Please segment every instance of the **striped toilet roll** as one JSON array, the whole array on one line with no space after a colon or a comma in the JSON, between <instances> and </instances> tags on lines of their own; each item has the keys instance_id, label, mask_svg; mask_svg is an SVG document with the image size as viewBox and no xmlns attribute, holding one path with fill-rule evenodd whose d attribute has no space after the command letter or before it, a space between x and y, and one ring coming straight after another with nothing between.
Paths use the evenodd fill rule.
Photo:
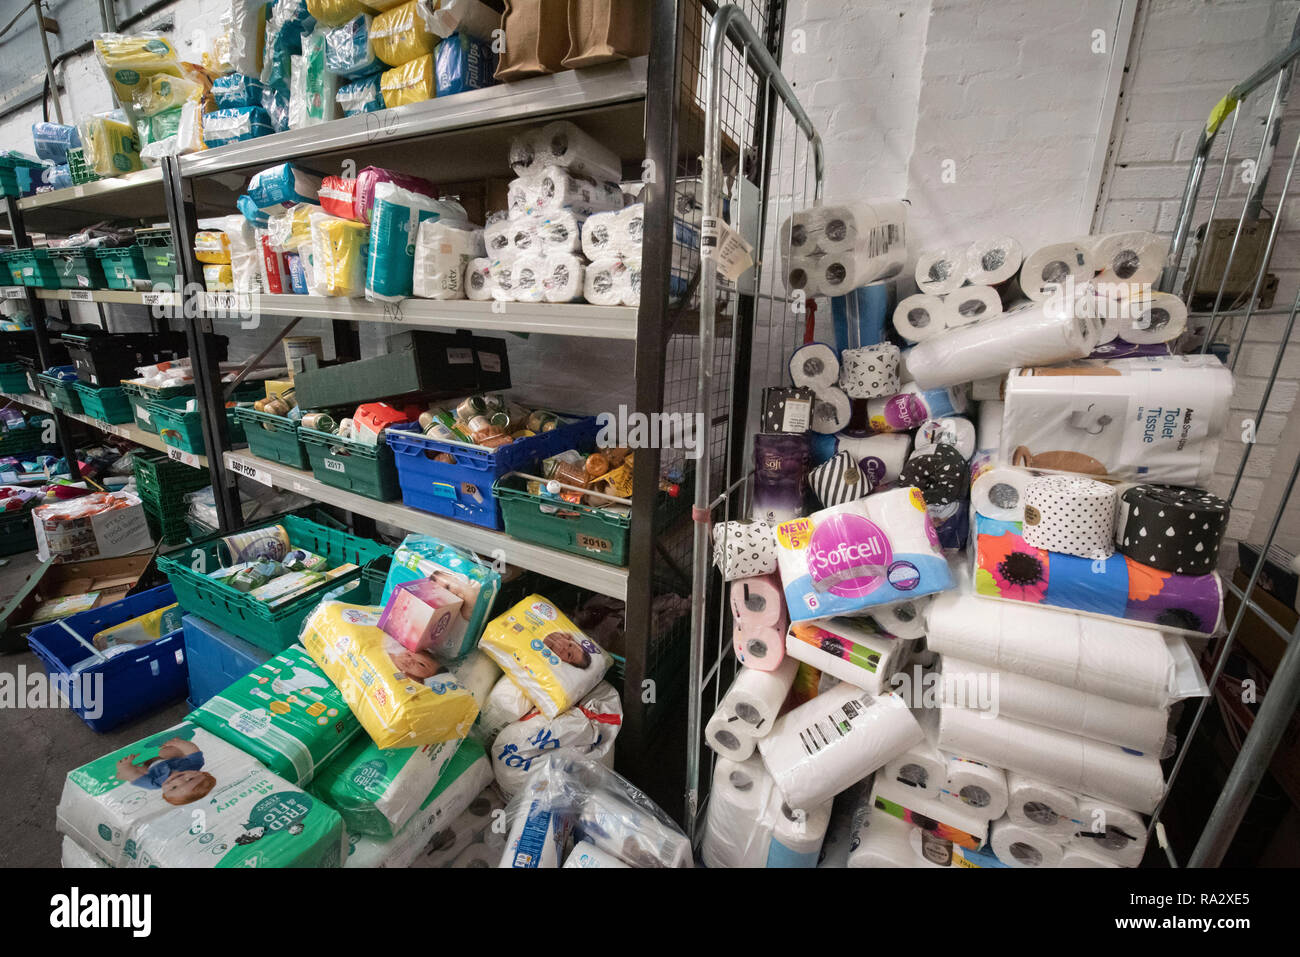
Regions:
<instances>
[{"instance_id":1,"label":"striped toilet roll","mask_svg":"<svg viewBox=\"0 0 1300 957\"><path fill-rule=\"evenodd\" d=\"M1223 499L1202 490L1149 484L1128 487L1120 498L1116 542L1120 552L1136 561L1163 571L1192 575L1207 574L1217 567L1218 554L1230 514L1230 506Z\"/></svg>"},{"instance_id":2,"label":"striped toilet roll","mask_svg":"<svg viewBox=\"0 0 1300 957\"><path fill-rule=\"evenodd\" d=\"M849 451L842 451L808 473L808 484L824 508L839 505L865 497L870 491L872 484Z\"/></svg>"},{"instance_id":3,"label":"striped toilet roll","mask_svg":"<svg viewBox=\"0 0 1300 957\"><path fill-rule=\"evenodd\" d=\"M851 399L863 399L896 394L900 387L900 349L891 343L883 343L844 351L840 355L839 385Z\"/></svg>"},{"instance_id":4,"label":"striped toilet roll","mask_svg":"<svg viewBox=\"0 0 1300 957\"><path fill-rule=\"evenodd\" d=\"M1034 547L1090 559L1109 558L1114 552L1113 540L1116 520L1117 496L1114 488L1098 481L1061 475L1036 477L1026 485L1022 536L1026 543Z\"/></svg>"}]
</instances>

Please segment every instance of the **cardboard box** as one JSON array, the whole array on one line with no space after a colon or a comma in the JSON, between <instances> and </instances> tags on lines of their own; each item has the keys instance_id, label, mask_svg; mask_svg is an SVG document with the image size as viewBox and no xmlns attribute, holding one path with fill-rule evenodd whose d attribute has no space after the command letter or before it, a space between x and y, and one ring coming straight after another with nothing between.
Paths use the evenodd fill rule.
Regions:
<instances>
[{"instance_id":1,"label":"cardboard box","mask_svg":"<svg viewBox=\"0 0 1300 957\"><path fill-rule=\"evenodd\" d=\"M22 647L22 637L35 624L65 616L47 617L42 613L47 606L67 597L95 594L91 608L99 607L119 600L127 595L149 566L152 555L146 553L120 557L68 563L46 562L37 568L0 613L0 650L9 651Z\"/></svg>"},{"instance_id":2,"label":"cardboard box","mask_svg":"<svg viewBox=\"0 0 1300 957\"><path fill-rule=\"evenodd\" d=\"M125 507L77 515L77 505L85 499L76 499L39 506L33 512L37 541L37 555L41 561L76 562L100 558L111 558L152 549L154 542L150 533L143 505L137 497L128 493L114 493L115 497L130 503ZM102 498L104 493L98 493L95 498Z\"/></svg>"}]
</instances>

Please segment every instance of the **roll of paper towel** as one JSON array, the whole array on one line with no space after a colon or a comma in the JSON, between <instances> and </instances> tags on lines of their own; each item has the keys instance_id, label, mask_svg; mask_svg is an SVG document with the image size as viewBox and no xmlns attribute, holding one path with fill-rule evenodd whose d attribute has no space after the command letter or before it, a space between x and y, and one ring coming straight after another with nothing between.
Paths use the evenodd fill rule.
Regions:
<instances>
[{"instance_id":1,"label":"roll of paper towel","mask_svg":"<svg viewBox=\"0 0 1300 957\"><path fill-rule=\"evenodd\" d=\"M1087 848L1095 855L1124 867L1138 867L1141 863L1147 846L1147 827L1141 816L1135 812L1085 796L1080 799L1078 809L1081 828L1067 845L1067 851L1072 848Z\"/></svg>"},{"instance_id":2,"label":"roll of paper towel","mask_svg":"<svg viewBox=\"0 0 1300 957\"><path fill-rule=\"evenodd\" d=\"M902 299L893 312L892 323L899 335L912 342L921 342L940 335L950 326L950 306L942 296L930 293L918 293Z\"/></svg>"},{"instance_id":3,"label":"roll of paper towel","mask_svg":"<svg viewBox=\"0 0 1300 957\"><path fill-rule=\"evenodd\" d=\"M756 738L767 734L775 723L798 670L798 660L787 657L774 671L762 671L747 667L741 668L724 697L724 705L729 713L733 714L752 729L752 733Z\"/></svg>"},{"instance_id":4,"label":"roll of paper towel","mask_svg":"<svg viewBox=\"0 0 1300 957\"><path fill-rule=\"evenodd\" d=\"M700 857L708 868L762 867L766 865L773 826L772 805L781 803L773 782L759 757L755 756L741 763L720 757L715 765L706 816Z\"/></svg>"},{"instance_id":5,"label":"roll of paper towel","mask_svg":"<svg viewBox=\"0 0 1300 957\"><path fill-rule=\"evenodd\" d=\"M767 868L816 868L829 823L833 804L829 800L819 806L808 810L792 808L785 802L776 802L769 813L772 820L772 831L766 863Z\"/></svg>"},{"instance_id":6,"label":"roll of paper towel","mask_svg":"<svg viewBox=\"0 0 1300 957\"><path fill-rule=\"evenodd\" d=\"M948 329L944 334L922 342L909 352L908 369L918 386L923 389L941 388L1005 373L1016 367L1048 365L1088 356L1096 346L1100 335L1098 320L1075 315L1073 308L1059 308L1053 303L1027 303L986 322Z\"/></svg>"},{"instance_id":7,"label":"roll of paper towel","mask_svg":"<svg viewBox=\"0 0 1300 957\"><path fill-rule=\"evenodd\" d=\"M845 682L780 717L770 734L758 742L761 756L779 791L793 808L811 808L819 805L887 763L891 758L921 740L923 732L903 700L893 695L874 697Z\"/></svg>"},{"instance_id":8,"label":"roll of paper towel","mask_svg":"<svg viewBox=\"0 0 1300 957\"><path fill-rule=\"evenodd\" d=\"M1009 796L1006 772L1000 768L959 756L945 755L946 781L939 796L940 801L958 803L991 821L1002 817L1007 811Z\"/></svg>"},{"instance_id":9,"label":"roll of paper towel","mask_svg":"<svg viewBox=\"0 0 1300 957\"><path fill-rule=\"evenodd\" d=\"M1148 814L1163 795L1164 783L1158 757L1131 753L1115 746L1001 716L963 708L943 708L940 716L939 748L1035 778L1060 788L1086 793Z\"/></svg>"},{"instance_id":10,"label":"roll of paper towel","mask_svg":"<svg viewBox=\"0 0 1300 957\"><path fill-rule=\"evenodd\" d=\"M1107 559L1114 553L1117 504L1117 495L1114 487L1095 480L1063 475L1033 477L1026 485L1022 536L1026 544L1036 548L1092 559Z\"/></svg>"},{"instance_id":11,"label":"roll of paper towel","mask_svg":"<svg viewBox=\"0 0 1300 957\"><path fill-rule=\"evenodd\" d=\"M987 842L989 823L979 814L959 803L945 803L916 789L910 789L894 780L877 775L874 782L872 796L873 812L886 812L932 832L937 836L969 849L978 850Z\"/></svg>"},{"instance_id":12,"label":"roll of paper towel","mask_svg":"<svg viewBox=\"0 0 1300 957\"><path fill-rule=\"evenodd\" d=\"M1043 301L1058 293L1060 289L1070 283L1079 286L1093 278L1095 269L1090 257L1089 243L1085 242L1069 242L1050 244L1035 250L1026 257L1020 271L1020 284L1023 292L1030 300Z\"/></svg>"},{"instance_id":13,"label":"roll of paper towel","mask_svg":"<svg viewBox=\"0 0 1300 957\"><path fill-rule=\"evenodd\" d=\"M963 284L971 270L966 247L955 247L924 250L919 255L915 269L914 276L918 289L923 293L934 295L944 295L955 291Z\"/></svg>"},{"instance_id":14,"label":"roll of paper towel","mask_svg":"<svg viewBox=\"0 0 1300 957\"><path fill-rule=\"evenodd\" d=\"M866 629L847 617L792 625L785 639L787 658L805 662L873 695L879 695L889 690L889 678L897 670L904 647L900 639Z\"/></svg>"},{"instance_id":15,"label":"roll of paper towel","mask_svg":"<svg viewBox=\"0 0 1300 957\"><path fill-rule=\"evenodd\" d=\"M614 855L602 850L591 842L583 840L576 843L563 864L563 868L617 868L628 869L628 865Z\"/></svg>"},{"instance_id":16,"label":"roll of paper towel","mask_svg":"<svg viewBox=\"0 0 1300 957\"><path fill-rule=\"evenodd\" d=\"M1009 820L1004 819L994 823L991 830L991 846L996 857L1010 868L1056 868L1061 866L1064 856L1064 849L1041 832L1031 831Z\"/></svg>"},{"instance_id":17,"label":"roll of paper towel","mask_svg":"<svg viewBox=\"0 0 1300 957\"><path fill-rule=\"evenodd\" d=\"M966 277L972 284L997 285L1015 276L1023 261L1023 248L1015 238L1008 236L973 241L966 249L966 260L969 265Z\"/></svg>"},{"instance_id":18,"label":"roll of paper towel","mask_svg":"<svg viewBox=\"0 0 1300 957\"><path fill-rule=\"evenodd\" d=\"M533 141L535 154L532 164L532 169L539 169L548 165L559 166L572 171L586 174L596 180L617 182L621 177L621 163L616 153L571 122L562 119L543 126Z\"/></svg>"},{"instance_id":19,"label":"roll of paper towel","mask_svg":"<svg viewBox=\"0 0 1300 957\"><path fill-rule=\"evenodd\" d=\"M933 798L939 797L947 781L947 769L945 757L927 737L894 759L876 774L878 778Z\"/></svg>"},{"instance_id":20,"label":"roll of paper towel","mask_svg":"<svg viewBox=\"0 0 1300 957\"><path fill-rule=\"evenodd\" d=\"M706 724L705 729L706 744L722 757L739 762L744 761L753 755L758 739L751 726L726 710L724 700Z\"/></svg>"},{"instance_id":21,"label":"roll of paper towel","mask_svg":"<svg viewBox=\"0 0 1300 957\"><path fill-rule=\"evenodd\" d=\"M1097 271L1096 281L1100 283L1118 282L1127 283L1153 283L1159 278L1168 252L1168 241L1151 232L1141 231L1127 231L1107 234L1097 237L1090 253L1091 264Z\"/></svg>"},{"instance_id":22,"label":"roll of paper towel","mask_svg":"<svg viewBox=\"0 0 1300 957\"><path fill-rule=\"evenodd\" d=\"M928 605L928 600L920 600L915 602L906 601L884 606L873 607L870 612L871 617L882 630L900 639L916 639L924 636L926 629L925 609Z\"/></svg>"},{"instance_id":23,"label":"roll of paper towel","mask_svg":"<svg viewBox=\"0 0 1300 957\"><path fill-rule=\"evenodd\" d=\"M1187 307L1179 297L1165 292L1154 292L1149 295L1125 303L1116 324L1117 337L1136 344L1162 343L1178 339L1187 328Z\"/></svg>"},{"instance_id":24,"label":"roll of paper towel","mask_svg":"<svg viewBox=\"0 0 1300 957\"><path fill-rule=\"evenodd\" d=\"M965 285L947 296L945 303L948 308L948 327L962 326L995 318L1003 314L1002 302L996 290L987 285Z\"/></svg>"}]
</instances>

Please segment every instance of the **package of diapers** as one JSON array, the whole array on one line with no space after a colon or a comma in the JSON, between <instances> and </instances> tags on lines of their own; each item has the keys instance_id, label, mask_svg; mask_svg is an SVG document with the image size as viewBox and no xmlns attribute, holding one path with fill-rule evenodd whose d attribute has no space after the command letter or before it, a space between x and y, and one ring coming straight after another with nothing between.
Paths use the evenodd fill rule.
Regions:
<instances>
[{"instance_id":1,"label":"package of diapers","mask_svg":"<svg viewBox=\"0 0 1300 957\"><path fill-rule=\"evenodd\" d=\"M597 685L611 664L610 656L579 629L552 602L534 593L489 623L479 645L524 692L543 715L551 719L572 707Z\"/></svg>"},{"instance_id":2,"label":"package of diapers","mask_svg":"<svg viewBox=\"0 0 1300 957\"><path fill-rule=\"evenodd\" d=\"M475 734L490 745L506 726L518 721L530 712L535 710L531 699L509 676L503 675L493 685L485 702L481 704L480 714L475 729Z\"/></svg>"},{"instance_id":3,"label":"package of diapers","mask_svg":"<svg viewBox=\"0 0 1300 957\"><path fill-rule=\"evenodd\" d=\"M522 786L536 763L551 753L563 751L604 761L611 760L614 743L621 726L623 710L617 691L608 683L601 681L578 705L549 719L537 711L532 711L523 718L506 726L495 738L491 750L493 773L500 788L507 797L513 796Z\"/></svg>"},{"instance_id":4,"label":"package of diapers","mask_svg":"<svg viewBox=\"0 0 1300 957\"><path fill-rule=\"evenodd\" d=\"M405 582L426 578L432 579L461 599L460 618L442 634L430 652L440 660L449 661L461 659L474 649L492 612L493 605L501 583L501 574L492 567L457 549L429 536L408 535L395 552L386 581L380 604L386 604L394 587Z\"/></svg>"},{"instance_id":5,"label":"package of diapers","mask_svg":"<svg viewBox=\"0 0 1300 957\"><path fill-rule=\"evenodd\" d=\"M422 865L421 860L432 841L440 832L453 826L492 780L490 761L482 746L470 739L461 744L447 763L437 783L411 818L394 836L387 838L349 833L346 867L379 867L402 868Z\"/></svg>"},{"instance_id":6,"label":"package of diapers","mask_svg":"<svg viewBox=\"0 0 1300 957\"><path fill-rule=\"evenodd\" d=\"M300 786L305 785L360 733L360 726L343 697L308 654L294 645L274 655L188 716L190 720L261 761L267 767Z\"/></svg>"},{"instance_id":7,"label":"package of diapers","mask_svg":"<svg viewBox=\"0 0 1300 957\"><path fill-rule=\"evenodd\" d=\"M381 749L366 736L361 736L318 775L311 791L341 814L349 835L367 834L385 838L391 837L400 830L428 797L461 742L455 740L413 748Z\"/></svg>"},{"instance_id":8,"label":"package of diapers","mask_svg":"<svg viewBox=\"0 0 1300 957\"><path fill-rule=\"evenodd\" d=\"M61 855L60 866L65 869L104 869L110 866L97 856L83 848L70 837L64 835L61 845Z\"/></svg>"},{"instance_id":9,"label":"package of diapers","mask_svg":"<svg viewBox=\"0 0 1300 957\"><path fill-rule=\"evenodd\" d=\"M904 486L781 523L777 528L778 565L791 621L859 614L874 606L892 604L951 588L954 583L920 490Z\"/></svg>"},{"instance_id":10,"label":"package of diapers","mask_svg":"<svg viewBox=\"0 0 1300 957\"><path fill-rule=\"evenodd\" d=\"M374 743L381 748L410 748L465 738L479 711L472 693L426 651L411 652L377 627L381 608L325 600L305 619L300 637L301 643L338 689Z\"/></svg>"},{"instance_id":11,"label":"package of diapers","mask_svg":"<svg viewBox=\"0 0 1300 957\"><path fill-rule=\"evenodd\" d=\"M342 864L344 837L343 822L336 811L268 770L252 757L188 720L102 757L69 773L56 814L57 830L113 867L336 867Z\"/></svg>"}]
</instances>

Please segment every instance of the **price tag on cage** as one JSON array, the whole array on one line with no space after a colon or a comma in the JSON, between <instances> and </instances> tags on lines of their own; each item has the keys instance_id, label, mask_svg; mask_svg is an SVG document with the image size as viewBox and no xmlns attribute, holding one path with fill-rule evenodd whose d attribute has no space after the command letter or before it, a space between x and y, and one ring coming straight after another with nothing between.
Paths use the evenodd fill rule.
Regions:
<instances>
[{"instance_id":1,"label":"price tag on cage","mask_svg":"<svg viewBox=\"0 0 1300 957\"><path fill-rule=\"evenodd\" d=\"M718 217L703 217L701 225L701 255L703 259L714 261L718 273L726 279L734 282L754 265L753 248L739 233Z\"/></svg>"},{"instance_id":2,"label":"price tag on cage","mask_svg":"<svg viewBox=\"0 0 1300 957\"><path fill-rule=\"evenodd\" d=\"M167 451L168 457L174 461L180 462L193 468L200 468L199 456L174 447L168 446Z\"/></svg>"},{"instance_id":3,"label":"price tag on cage","mask_svg":"<svg viewBox=\"0 0 1300 957\"><path fill-rule=\"evenodd\" d=\"M73 301L86 302L93 302L93 293L88 290L69 290L69 299Z\"/></svg>"},{"instance_id":4,"label":"price tag on cage","mask_svg":"<svg viewBox=\"0 0 1300 957\"><path fill-rule=\"evenodd\" d=\"M273 487L273 477L268 471L246 462L236 459L230 459L227 463L227 468L236 474L257 482L268 487Z\"/></svg>"},{"instance_id":5,"label":"price tag on cage","mask_svg":"<svg viewBox=\"0 0 1300 957\"><path fill-rule=\"evenodd\" d=\"M25 296L25 291L23 287L5 287L4 292L4 299L14 300L23 299Z\"/></svg>"}]
</instances>

